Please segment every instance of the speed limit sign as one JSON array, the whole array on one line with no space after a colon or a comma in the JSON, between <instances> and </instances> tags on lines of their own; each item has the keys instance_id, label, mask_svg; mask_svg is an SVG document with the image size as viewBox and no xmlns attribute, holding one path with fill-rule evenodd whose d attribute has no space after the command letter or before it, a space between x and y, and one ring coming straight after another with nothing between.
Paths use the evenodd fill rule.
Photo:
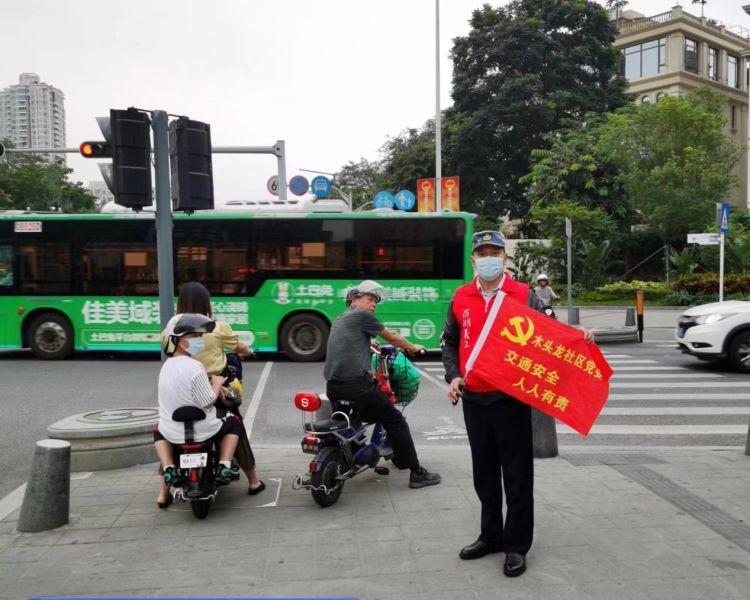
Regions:
<instances>
[{"instance_id":1,"label":"speed limit sign","mask_svg":"<svg viewBox=\"0 0 750 600\"><path fill-rule=\"evenodd\" d=\"M267 184L267 191L273 195L278 196L279 180L278 175L274 175L268 179Z\"/></svg>"}]
</instances>

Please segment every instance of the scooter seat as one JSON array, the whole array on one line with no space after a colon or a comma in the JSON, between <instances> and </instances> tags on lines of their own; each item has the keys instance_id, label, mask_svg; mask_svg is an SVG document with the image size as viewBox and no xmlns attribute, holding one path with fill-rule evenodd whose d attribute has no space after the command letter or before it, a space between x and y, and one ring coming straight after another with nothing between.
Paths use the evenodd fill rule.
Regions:
<instances>
[{"instance_id":1,"label":"scooter seat","mask_svg":"<svg viewBox=\"0 0 750 600\"><path fill-rule=\"evenodd\" d=\"M311 423L305 423L305 431L314 432L332 432L346 429L349 425L345 420L337 419L328 419L324 420L314 421Z\"/></svg>"}]
</instances>

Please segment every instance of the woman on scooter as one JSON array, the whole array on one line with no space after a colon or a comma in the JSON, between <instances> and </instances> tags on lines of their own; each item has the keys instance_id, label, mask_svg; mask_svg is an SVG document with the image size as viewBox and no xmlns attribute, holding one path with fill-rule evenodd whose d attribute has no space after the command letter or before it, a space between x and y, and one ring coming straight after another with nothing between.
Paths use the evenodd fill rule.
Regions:
<instances>
[{"instance_id":1,"label":"woman on scooter","mask_svg":"<svg viewBox=\"0 0 750 600\"><path fill-rule=\"evenodd\" d=\"M238 472L231 467L231 461L244 428L240 420L231 415L221 419L217 414L213 404L221 397L225 378L214 375L209 379L202 364L192 358L203 349L203 337L215 329L214 321L203 315L187 313L171 319L161 338L166 340L163 349L170 357L163 365L159 375L158 390L159 420L154 432L155 449L163 470L162 489L157 501L160 508L165 508L172 500L168 486L179 482L180 474L174 463L174 453L172 445L185 443L184 425L172 419L173 411L184 406L197 406L205 411L207 417L193 424L195 442L202 442L214 437L219 443L219 463L215 479L225 484L240 477Z\"/></svg>"},{"instance_id":2,"label":"woman on scooter","mask_svg":"<svg viewBox=\"0 0 750 600\"><path fill-rule=\"evenodd\" d=\"M220 320L216 320L216 326L213 331L204 335L205 349L194 358L203 364L209 376L219 375L227 378L227 383L242 380L242 366L239 358L251 358L253 353L246 344L242 343L229 324ZM177 313L197 313L213 319L210 291L199 282L191 281L180 286L178 297ZM265 489L265 483L257 478L255 460L244 426L234 458L248 478L248 495L257 495ZM229 410L241 419L239 408Z\"/></svg>"}]
</instances>

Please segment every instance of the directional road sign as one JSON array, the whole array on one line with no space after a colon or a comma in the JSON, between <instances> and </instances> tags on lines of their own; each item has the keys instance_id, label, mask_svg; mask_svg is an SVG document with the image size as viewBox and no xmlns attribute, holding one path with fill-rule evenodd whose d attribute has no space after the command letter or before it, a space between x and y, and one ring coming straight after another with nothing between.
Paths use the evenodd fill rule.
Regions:
<instances>
[{"instance_id":1,"label":"directional road sign","mask_svg":"<svg viewBox=\"0 0 750 600\"><path fill-rule=\"evenodd\" d=\"M289 188L294 195L301 196L306 194L309 189L309 183L306 177L300 175L296 175L290 180L289 184Z\"/></svg>"},{"instance_id":2,"label":"directional road sign","mask_svg":"<svg viewBox=\"0 0 750 600\"><path fill-rule=\"evenodd\" d=\"M687 234L687 243L691 243L701 245L718 245L720 242L720 235L717 233L694 233L692 234Z\"/></svg>"},{"instance_id":3,"label":"directional road sign","mask_svg":"<svg viewBox=\"0 0 750 600\"><path fill-rule=\"evenodd\" d=\"M395 205L397 209L407 211L412 209L416 203L416 199L414 194L410 190L403 189L398 192L395 196Z\"/></svg>"},{"instance_id":4,"label":"directional road sign","mask_svg":"<svg viewBox=\"0 0 750 600\"><path fill-rule=\"evenodd\" d=\"M396 201L394 197L390 192L386 191L380 191L374 195L373 202L375 208L393 208Z\"/></svg>"}]
</instances>

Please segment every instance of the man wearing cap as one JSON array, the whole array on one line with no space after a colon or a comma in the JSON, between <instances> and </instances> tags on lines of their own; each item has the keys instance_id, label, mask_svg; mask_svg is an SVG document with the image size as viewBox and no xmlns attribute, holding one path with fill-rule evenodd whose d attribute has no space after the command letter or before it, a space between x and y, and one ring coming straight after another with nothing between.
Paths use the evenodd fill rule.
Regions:
<instances>
[{"instance_id":1,"label":"man wearing cap","mask_svg":"<svg viewBox=\"0 0 750 600\"><path fill-rule=\"evenodd\" d=\"M528 285L513 280L505 269L505 240L498 231L482 231L473 235L471 261L476 273L475 279L457 289L448 312L441 342L450 398L454 405L462 398L465 424L471 450L475 490L481 502L481 530L478 540L460 550L459 557L466 560L480 558L490 553L505 552L504 575L511 577L520 576L526 569L525 555L531 547L533 532L533 456L531 407L500 391L479 393L464 388L465 364L482 329L493 301L499 291L541 312L544 306ZM503 524L503 487L507 506L507 515ZM588 341L594 338L585 332Z\"/></svg>"},{"instance_id":2,"label":"man wearing cap","mask_svg":"<svg viewBox=\"0 0 750 600\"><path fill-rule=\"evenodd\" d=\"M324 373L327 384L327 395L331 401L346 400L357 404L360 416L366 421L382 423L393 449L393 464L400 469L410 469L409 488L418 488L438 484L441 480L438 474L429 472L420 465L408 425L401 412L392 405L388 395L381 390L373 375L371 365L371 342L374 337L379 337L413 355L424 350L423 346L411 343L403 337L384 327L374 314L377 304L381 301L384 289L377 282L366 280L350 290L346 297L347 310L334 321L329 335Z\"/></svg>"}]
</instances>

